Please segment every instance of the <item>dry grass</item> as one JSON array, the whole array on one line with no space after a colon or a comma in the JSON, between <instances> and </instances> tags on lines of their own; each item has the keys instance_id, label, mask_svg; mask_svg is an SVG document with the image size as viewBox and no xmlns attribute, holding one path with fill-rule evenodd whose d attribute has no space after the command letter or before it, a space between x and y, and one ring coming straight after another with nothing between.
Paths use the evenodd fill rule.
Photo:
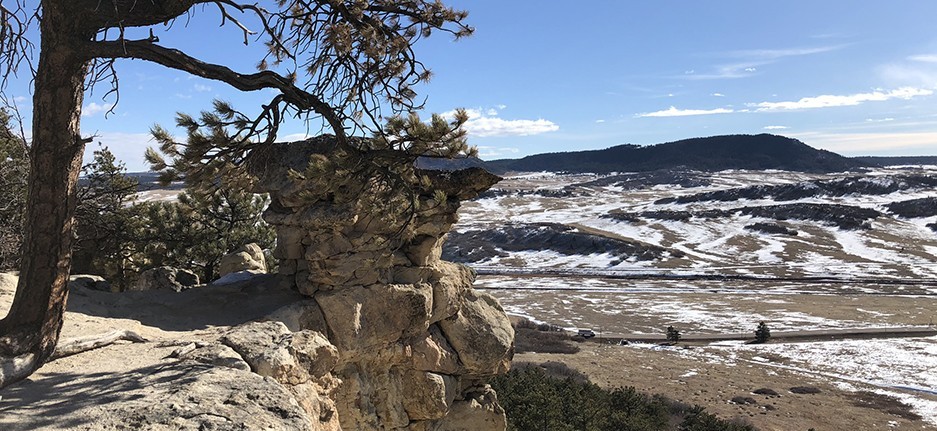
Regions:
<instances>
[{"instance_id":1,"label":"dry grass","mask_svg":"<svg viewBox=\"0 0 937 431\"><path fill-rule=\"evenodd\" d=\"M514 324L515 328L515 352L520 353L530 352L572 354L580 351L579 346L573 343L569 334L564 330L558 326L546 324L537 324L526 319L521 319Z\"/></svg>"},{"instance_id":2,"label":"dry grass","mask_svg":"<svg viewBox=\"0 0 937 431\"><path fill-rule=\"evenodd\" d=\"M921 416L913 412L911 406L892 396L877 393L869 391L860 391L855 393L855 398L854 405L861 407L874 409L910 420L921 420Z\"/></svg>"}]
</instances>

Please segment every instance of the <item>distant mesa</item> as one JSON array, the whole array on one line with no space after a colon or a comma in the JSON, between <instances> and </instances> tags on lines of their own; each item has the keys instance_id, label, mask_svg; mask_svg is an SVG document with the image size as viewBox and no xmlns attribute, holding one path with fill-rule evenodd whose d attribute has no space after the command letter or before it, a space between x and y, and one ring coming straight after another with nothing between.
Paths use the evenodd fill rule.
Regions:
<instances>
[{"instance_id":1,"label":"distant mesa","mask_svg":"<svg viewBox=\"0 0 937 431\"><path fill-rule=\"evenodd\" d=\"M600 150L578 151L531 155L520 159L505 159L485 162L474 158L464 158L450 161L444 160L421 160L421 168L449 170L473 166L479 166L497 174L512 172L537 172L542 171L580 173L642 172L675 169L713 172L730 169L761 170L770 169L818 173L841 172L868 167L870 163L859 159L847 158L832 152L811 147L798 140L782 136L769 134L752 135L731 135L695 138L647 146L627 144Z\"/></svg>"}]
</instances>

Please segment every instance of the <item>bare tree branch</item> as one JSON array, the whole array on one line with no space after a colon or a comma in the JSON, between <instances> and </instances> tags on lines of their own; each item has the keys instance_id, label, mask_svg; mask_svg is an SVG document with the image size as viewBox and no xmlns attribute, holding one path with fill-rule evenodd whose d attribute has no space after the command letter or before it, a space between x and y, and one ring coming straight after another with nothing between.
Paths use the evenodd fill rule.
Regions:
<instances>
[{"instance_id":1,"label":"bare tree branch","mask_svg":"<svg viewBox=\"0 0 937 431\"><path fill-rule=\"evenodd\" d=\"M99 41L86 43L83 52L92 57L101 58L129 58L149 61L205 78L224 82L241 91L252 91L270 88L279 90L283 96L283 100L299 110L313 110L328 122L337 136L344 140L346 134L342 118L336 110L317 96L295 86L290 79L271 71L264 71L248 74L238 73L225 66L203 62L179 50L163 47L148 40L139 40L135 41Z\"/></svg>"},{"instance_id":2,"label":"bare tree branch","mask_svg":"<svg viewBox=\"0 0 937 431\"><path fill-rule=\"evenodd\" d=\"M0 90L5 89L11 77L16 77L22 63L26 63L31 75L36 71L32 62L34 45L27 37L27 33L38 19L38 11L27 7L24 0L6 0L0 2L0 71Z\"/></svg>"}]
</instances>

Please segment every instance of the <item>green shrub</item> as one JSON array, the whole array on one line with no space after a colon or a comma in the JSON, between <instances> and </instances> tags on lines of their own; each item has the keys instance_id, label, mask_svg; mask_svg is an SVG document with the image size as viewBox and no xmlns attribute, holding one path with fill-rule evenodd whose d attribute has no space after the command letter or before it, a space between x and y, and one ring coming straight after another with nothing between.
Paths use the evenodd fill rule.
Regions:
<instances>
[{"instance_id":1,"label":"green shrub","mask_svg":"<svg viewBox=\"0 0 937 431\"><path fill-rule=\"evenodd\" d=\"M23 227L29 165L27 144L14 133L10 118L5 110L0 109L0 271L17 269L19 265L20 248L23 240Z\"/></svg>"},{"instance_id":2,"label":"green shrub","mask_svg":"<svg viewBox=\"0 0 937 431\"><path fill-rule=\"evenodd\" d=\"M679 342L682 337L680 331L676 329L672 326L669 326L666 331L666 336L668 341L674 343Z\"/></svg>"},{"instance_id":3,"label":"green shrub","mask_svg":"<svg viewBox=\"0 0 937 431\"><path fill-rule=\"evenodd\" d=\"M750 424L722 420L706 412L702 408L670 400L660 395L650 395L638 392L633 386L608 390L589 382L584 375L560 363L551 362L540 365L517 363L513 370L492 380L491 384L498 393L498 398L508 417L508 429L518 431L550 430L565 431L646 431L662 430L699 431L742 431L755 430Z\"/></svg>"},{"instance_id":4,"label":"green shrub","mask_svg":"<svg viewBox=\"0 0 937 431\"><path fill-rule=\"evenodd\" d=\"M763 320L758 325L755 331L755 343L766 343L771 336L769 327L767 325Z\"/></svg>"}]
</instances>

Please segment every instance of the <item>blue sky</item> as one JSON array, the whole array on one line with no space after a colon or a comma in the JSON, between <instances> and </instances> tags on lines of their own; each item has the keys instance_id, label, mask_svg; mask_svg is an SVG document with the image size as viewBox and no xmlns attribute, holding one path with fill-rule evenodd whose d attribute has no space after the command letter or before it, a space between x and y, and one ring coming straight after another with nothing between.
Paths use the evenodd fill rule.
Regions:
<instances>
[{"instance_id":1,"label":"blue sky","mask_svg":"<svg viewBox=\"0 0 937 431\"><path fill-rule=\"evenodd\" d=\"M551 0L461 0L448 3L470 11L469 23L477 28L474 36L457 42L441 33L421 42L417 52L434 73L434 79L418 91L427 97L428 112L447 112L461 106L470 110L470 143L479 147L483 158L515 158L534 153L603 148L624 143L651 144L699 136L741 133L775 133L798 138L808 144L847 155L937 155L937 32L933 24L937 1L804 1L762 2L620 1L598 0L574 3ZM240 93L219 82L212 82L138 61L119 63L121 98L112 115L103 115L115 100L102 98L104 90L86 96L81 128L123 158L131 171L143 170L142 153L148 142L147 129L155 123L171 126L175 111L194 113L209 107L212 98L221 98L248 112L270 97L266 92ZM181 48L208 61L222 62L249 73L262 44L242 45L242 35L232 26L220 28L216 9L199 10L186 29L180 25L156 31L164 45ZM29 93L22 81L7 88L29 116ZM286 140L306 133L303 125L289 123L282 134Z\"/></svg>"}]
</instances>

